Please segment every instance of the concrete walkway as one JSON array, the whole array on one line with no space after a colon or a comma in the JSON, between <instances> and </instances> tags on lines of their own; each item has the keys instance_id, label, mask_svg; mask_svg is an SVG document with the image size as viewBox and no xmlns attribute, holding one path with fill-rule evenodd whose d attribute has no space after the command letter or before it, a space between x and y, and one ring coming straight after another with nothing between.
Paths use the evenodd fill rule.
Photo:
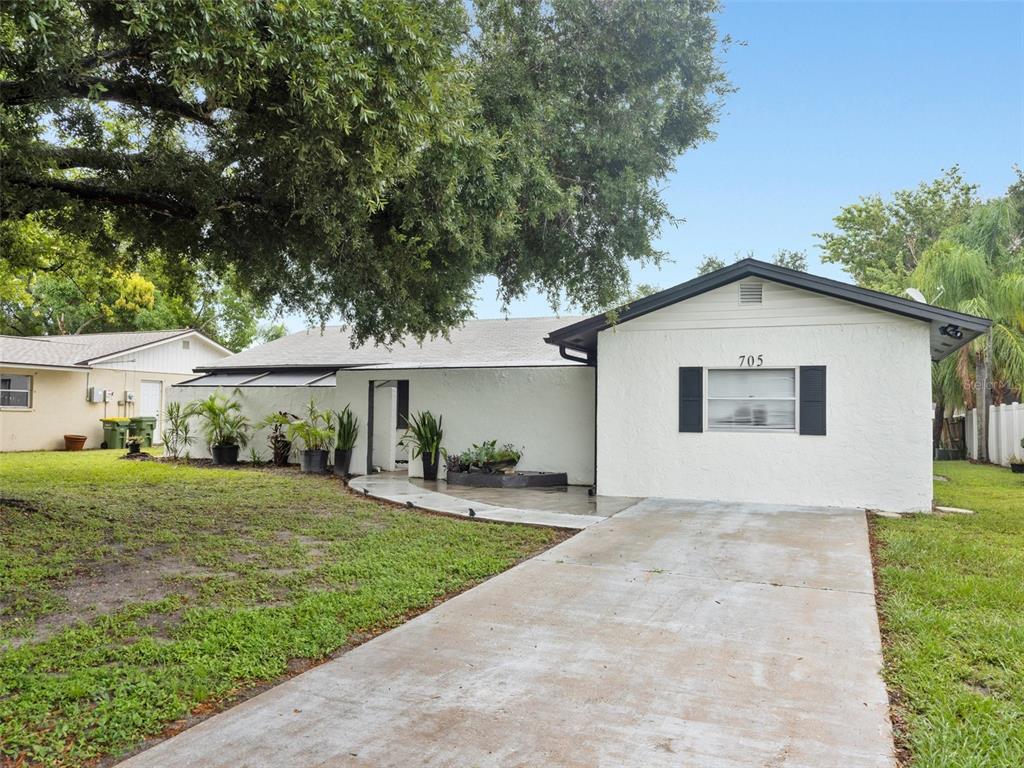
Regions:
<instances>
[{"instance_id":1,"label":"concrete walkway","mask_svg":"<svg viewBox=\"0 0 1024 768\"><path fill-rule=\"evenodd\" d=\"M352 478L349 482L350 487L375 498L402 504L411 504L418 508L460 516L469 517L471 510L480 519L556 527L576 530L580 530L607 519L608 514L576 514L527 507L511 506L517 497L523 496L514 489L507 489L501 492L507 495L509 506L500 506L482 501L458 497L419 486L409 482L404 473L380 473Z\"/></svg>"},{"instance_id":2,"label":"concrete walkway","mask_svg":"<svg viewBox=\"0 0 1024 768\"><path fill-rule=\"evenodd\" d=\"M565 766L737 768L741 767L878 768L894 766L886 692L879 675L881 659L864 514L858 512L647 500L589 528L569 540L328 663L299 676L127 761L129 768L304 766Z\"/></svg>"}]
</instances>

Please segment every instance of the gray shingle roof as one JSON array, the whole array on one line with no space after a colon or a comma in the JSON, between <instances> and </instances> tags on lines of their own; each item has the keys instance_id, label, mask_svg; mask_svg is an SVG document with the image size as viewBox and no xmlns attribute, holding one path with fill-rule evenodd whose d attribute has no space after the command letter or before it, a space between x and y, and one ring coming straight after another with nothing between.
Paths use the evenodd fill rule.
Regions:
<instances>
[{"instance_id":1,"label":"gray shingle roof","mask_svg":"<svg viewBox=\"0 0 1024 768\"><path fill-rule=\"evenodd\" d=\"M157 331L121 332L58 336L32 336L26 337L0 336L0 363L62 367L88 367L92 361L150 344L190 333L191 329L173 329Z\"/></svg>"},{"instance_id":2,"label":"gray shingle roof","mask_svg":"<svg viewBox=\"0 0 1024 768\"><path fill-rule=\"evenodd\" d=\"M471 320L450 332L449 338L427 338L421 345L413 339L388 349L371 343L355 348L351 347L349 332L345 326L328 326L322 331L318 328L299 332L228 357L211 366L197 370L300 368L358 367L367 369L444 368L574 365L560 356L558 349L544 343L545 335L580 318L575 317Z\"/></svg>"}]
</instances>

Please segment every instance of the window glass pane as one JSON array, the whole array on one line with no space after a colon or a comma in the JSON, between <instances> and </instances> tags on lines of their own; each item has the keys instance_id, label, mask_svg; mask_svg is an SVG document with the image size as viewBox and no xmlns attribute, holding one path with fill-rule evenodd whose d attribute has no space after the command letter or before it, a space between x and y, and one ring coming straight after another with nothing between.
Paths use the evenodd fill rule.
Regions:
<instances>
[{"instance_id":1,"label":"window glass pane","mask_svg":"<svg viewBox=\"0 0 1024 768\"><path fill-rule=\"evenodd\" d=\"M3 374L0 378L0 390L22 390L27 391L31 389L30 384L31 378L30 376L10 374Z\"/></svg>"},{"instance_id":2,"label":"window glass pane","mask_svg":"<svg viewBox=\"0 0 1024 768\"><path fill-rule=\"evenodd\" d=\"M6 406L9 407L29 407L29 392L25 391L14 391L6 389L0 389L0 407Z\"/></svg>"},{"instance_id":3,"label":"window glass pane","mask_svg":"<svg viewBox=\"0 0 1024 768\"><path fill-rule=\"evenodd\" d=\"M795 400L764 400L748 399L721 399L708 401L708 424L710 429L795 429Z\"/></svg>"},{"instance_id":4,"label":"window glass pane","mask_svg":"<svg viewBox=\"0 0 1024 768\"><path fill-rule=\"evenodd\" d=\"M708 397L761 398L771 398L775 397L790 398L795 397L795 371L791 369L776 370L764 369L738 369L734 370L708 370Z\"/></svg>"}]
</instances>

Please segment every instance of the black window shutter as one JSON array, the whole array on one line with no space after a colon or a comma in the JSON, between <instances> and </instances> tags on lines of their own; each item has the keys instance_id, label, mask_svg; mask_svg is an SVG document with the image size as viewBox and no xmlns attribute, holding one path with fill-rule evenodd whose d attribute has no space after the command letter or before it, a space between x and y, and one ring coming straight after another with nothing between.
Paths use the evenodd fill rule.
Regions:
<instances>
[{"instance_id":1,"label":"black window shutter","mask_svg":"<svg viewBox=\"0 0 1024 768\"><path fill-rule=\"evenodd\" d=\"M826 435L826 366L800 366L800 435Z\"/></svg>"},{"instance_id":2,"label":"black window shutter","mask_svg":"<svg viewBox=\"0 0 1024 768\"><path fill-rule=\"evenodd\" d=\"M679 432L703 432L703 369L699 367L679 367Z\"/></svg>"},{"instance_id":3,"label":"black window shutter","mask_svg":"<svg viewBox=\"0 0 1024 768\"><path fill-rule=\"evenodd\" d=\"M408 429L409 402L409 380L398 380L397 385L397 427L400 429Z\"/></svg>"}]
</instances>

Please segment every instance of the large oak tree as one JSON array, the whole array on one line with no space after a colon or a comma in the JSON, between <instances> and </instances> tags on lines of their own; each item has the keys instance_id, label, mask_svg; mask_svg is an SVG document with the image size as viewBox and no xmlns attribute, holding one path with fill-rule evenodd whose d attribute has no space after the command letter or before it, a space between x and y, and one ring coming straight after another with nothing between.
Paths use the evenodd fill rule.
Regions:
<instances>
[{"instance_id":1,"label":"large oak tree","mask_svg":"<svg viewBox=\"0 0 1024 768\"><path fill-rule=\"evenodd\" d=\"M360 336L390 341L401 335L442 332L467 316L479 277L496 273L504 300L535 287L589 309L609 304L628 287L628 261L658 261L652 240L670 215L657 189L680 153L709 137L726 84L719 67L714 0L556 0L552 2L432 0L9 0L0 7L0 148L4 152L2 215L15 220L28 217L90 243L90 258L121 268L155 250L214 273L230 273L262 303L277 301L317 319L341 314Z\"/></svg>"}]
</instances>

